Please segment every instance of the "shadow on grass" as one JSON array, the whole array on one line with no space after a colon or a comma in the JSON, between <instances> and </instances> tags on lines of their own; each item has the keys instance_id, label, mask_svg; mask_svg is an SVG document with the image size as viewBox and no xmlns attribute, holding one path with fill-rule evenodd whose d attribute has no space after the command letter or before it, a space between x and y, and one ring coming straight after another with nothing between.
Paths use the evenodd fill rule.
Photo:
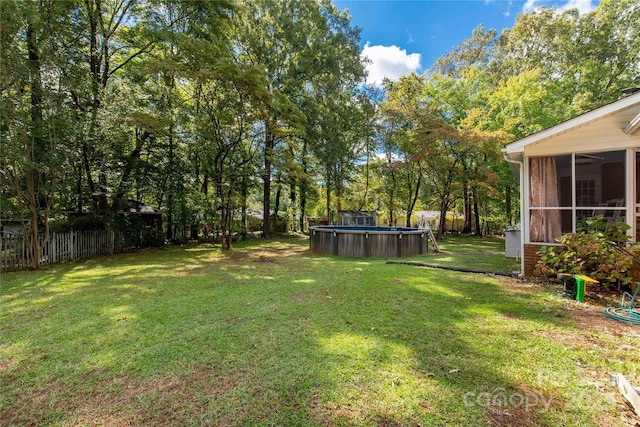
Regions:
<instances>
[{"instance_id":1,"label":"shadow on grass","mask_svg":"<svg viewBox=\"0 0 640 427\"><path fill-rule=\"evenodd\" d=\"M321 258L308 253L306 241L245 242L229 254L210 247L188 247L66 264L43 272L25 272L3 279L2 348L0 418L9 424L34 424L237 425L526 425L557 424L559 413L552 405L565 405L564 396L554 396L538 377L563 365L568 350L538 335L538 331L568 326L565 317L550 310L542 297L505 289L494 278L385 265L383 260Z\"/></svg>"}]
</instances>

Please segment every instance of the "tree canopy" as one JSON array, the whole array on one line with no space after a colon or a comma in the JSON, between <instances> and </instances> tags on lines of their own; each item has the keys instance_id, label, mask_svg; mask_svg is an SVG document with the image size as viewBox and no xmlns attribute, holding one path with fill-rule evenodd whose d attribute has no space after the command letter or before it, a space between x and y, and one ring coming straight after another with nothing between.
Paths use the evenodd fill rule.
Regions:
<instances>
[{"instance_id":1,"label":"tree canopy","mask_svg":"<svg viewBox=\"0 0 640 427\"><path fill-rule=\"evenodd\" d=\"M293 1L147 0L7 0L0 3L0 113L2 218L22 219L25 231L33 236L70 222L69 212L94 214L93 227L114 227L114 218L131 199L159 208L164 214L164 233L167 241L217 236L228 249L233 234L259 229L265 237L276 231L304 230L306 217L326 217L332 221L341 209L378 210L385 223L411 225L412 212L421 209L440 209L443 222L448 209L464 212L464 231L478 233L512 222L516 216L516 184L498 151L504 144L616 99L622 89L640 83L640 5L634 0L603 0L595 11L583 14L539 8L519 16L514 27L499 33L479 25L467 40L442 57L423 75L411 74L377 87L365 86L365 64L359 52L359 30L351 25L348 11L340 11L328 0Z\"/></svg>"}]
</instances>

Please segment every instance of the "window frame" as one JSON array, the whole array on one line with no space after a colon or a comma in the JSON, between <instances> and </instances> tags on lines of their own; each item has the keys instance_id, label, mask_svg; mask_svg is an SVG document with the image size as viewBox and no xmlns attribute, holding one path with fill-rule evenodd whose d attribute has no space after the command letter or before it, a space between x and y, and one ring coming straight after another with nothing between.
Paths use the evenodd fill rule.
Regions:
<instances>
[{"instance_id":1,"label":"window frame","mask_svg":"<svg viewBox=\"0 0 640 427\"><path fill-rule=\"evenodd\" d=\"M595 151L583 151L567 153L560 153L549 156L557 159L562 156L570 156L570 164L571 206L562 206L562 202L558 202L558 206L531 206L531 159L546 156L537 155L524 157L523 165L525 169L523 190L522 195L526 195L523 205L523 215L522 220L526 223L524 241L530 244L550 246L563 246L556 242L543 242L531 241L531 218L533 210L548 210L571 211L571 232L575 232L578 224L578 211L590 210L594 212L598 210L607 211L619 211L627 224L631 225L630 213L630 206L635 208L635 199L633 198L635 189L633 182L629 185L629 175L633 176L634 163L630 164L631 159L635 163L636 150L631 149L619 148ZM577 206L577 191L576 156L587 155L596 155L611 152L622 152L623 170L623 176L627 184L624 193L624 206ZM634 227L629 232L631 233Z\"/></svg>"}]
</instances>

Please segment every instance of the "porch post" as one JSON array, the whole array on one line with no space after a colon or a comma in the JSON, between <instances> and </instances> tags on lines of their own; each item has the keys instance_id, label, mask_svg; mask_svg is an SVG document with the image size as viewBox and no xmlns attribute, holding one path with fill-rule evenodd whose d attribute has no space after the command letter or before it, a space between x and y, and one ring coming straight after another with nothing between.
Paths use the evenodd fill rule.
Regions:
<instances>
[{"instance_id":1,"label":"porch post","mask_svg":"<svg viewBox=\"0 0 640 427\"><path fill-rule=\"evenodd\" d=\"M625 197L626 203L626 207L625 222L632 227L627 232L628 236L634 241L637 234L636 208L635 188L636 184L635 174L637 174L636 167L635 150L632 148L626 150L626 182L630 184L627 185Z\"/></svg>"},{"instance_id":2,"label":"porch post","mask_svg":"<svg viewBox=\"0 0 640 427\"><path fill-rule=\"evenodd\" d=\"M520 250L521 258L521 275L524 275L525 269L525 244L529 242L530 237L529 228L529 201L528 194L530 194L529 187L530 183L529 176L529 172L528 157L523 154L520 170L520 193L521 207L520 212L521 234Z\"/></svg>"}]
</instances>

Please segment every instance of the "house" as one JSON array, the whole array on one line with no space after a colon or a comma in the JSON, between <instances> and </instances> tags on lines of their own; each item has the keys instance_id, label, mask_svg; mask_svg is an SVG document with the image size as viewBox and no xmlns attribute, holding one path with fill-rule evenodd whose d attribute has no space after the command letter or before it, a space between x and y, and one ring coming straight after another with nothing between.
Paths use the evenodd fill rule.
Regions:
<instances>
[{"instance_id":1,"label":"house","mask_svg":"<svg viewBox=\"0 0 640 427\"><path fill-rule=\"evenodd\" d=\"M610 219L621 218L631 226L630 239L640 241L640 88L632 88L623 92L623 96L616 101L509 144L503 150L504 157L510 163L520 182L522 238L521 245L522 263L521 270L525 276L532 275L537 258L536 254L542 246L557 245L556 239L564 233L574 231L582 219L598 214Z\"/></svg>"},{"instance_id":2,"label":"house","mask_svg":"<svg viewBox=\"0 0 640 427\"><path fill-rule=\"evenodd\" d=\"M412 219L412 223L418 224L422 220L427 221L432 229L433 230L438 230L440 222L440 210L419 210L413 212ZM447 211L445 223L445 229L442 231L449 232L457 232L463 228L464 222L463 214L453 211ZM416 221L413 221L414 217Z\"/></svg>"}]
</instances>

